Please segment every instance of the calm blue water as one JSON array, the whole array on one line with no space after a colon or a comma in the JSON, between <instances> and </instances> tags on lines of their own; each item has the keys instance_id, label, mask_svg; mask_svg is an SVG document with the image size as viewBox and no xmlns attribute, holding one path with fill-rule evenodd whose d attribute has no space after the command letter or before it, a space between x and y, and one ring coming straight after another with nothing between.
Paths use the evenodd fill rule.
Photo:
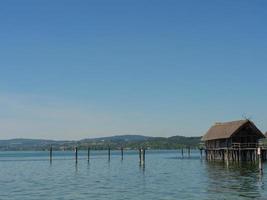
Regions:
<instances>
[{"instance_id":1,"label":"calm blue water","mask_svg":"<svg viewBox=\"0 0 267 200\"><path fill-rule=\"evenodd\" d=\"M92 199L101 200L109 199L113 200L128 199L136 200L145 199L147 200L208 199L212 200L217 199L267 199L267 190L266 186L267 182L267 163L264 164L264 170L266 174L261 175L258 171L257 164L243 165L239 166L220 163L208 162L199 158L199 152L195 152L191 154L191 158L181 158L180 152L176 151L148 151L146 155L146 162L145 167L139 167L138 153L131 151L125 153L123 162L119 152L112 152L111 162L108 162L106 151L91 151L91 161L88 164L86 152L80 151L78 165L75 164L73 152L54 152L54 158L51 165L48 159L48 152L0 152L0 199L3 200L64 200L71 200L75 199L84 200Z\"/></svg>"}]
</instances>

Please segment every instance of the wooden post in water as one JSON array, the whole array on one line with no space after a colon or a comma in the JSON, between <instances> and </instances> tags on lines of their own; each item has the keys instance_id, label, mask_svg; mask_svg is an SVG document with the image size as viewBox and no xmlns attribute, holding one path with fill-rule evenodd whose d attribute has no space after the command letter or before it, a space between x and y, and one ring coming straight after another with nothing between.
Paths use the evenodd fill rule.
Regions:
<instances>
[{"instance_id":1,"label":"wooden post in water","mask_svg":"<svg viewBox=\"0 0 267 200\"><path fill-rule=\"evenodd\" d=\"M204 149L200 148L200 154L202 160L202 150Z\"/></svg>"},{"instance_id":2,"label":"wooden post in water","mask_svg":"<svg viewBox=\"0 0 267 200\"><path fill-rule=\"evenodd\" d=\"M259 170L261 174L262 172L263 169L262 168L262 156L261 152L262 154L260 146L257 150L258 157L259 163Z\"/></svg>"},{"instance_id":3,"label":"wooden post in water","mask_svg":"<svg viewBox=\"0 0 267 200\"><path fill-rule=\"evenodd\" d=\"M52 146L51 144L49 151L50 163L52 162Z\"/></svg>"},{"instance_id":4,"label":"wooden post in water","mask_svg":"<svg viewBox=\"0 0 267 200\"><path fill-rule=\"evenodd\" d=\"M145 148L140 148L139 151L139 153L140 165L144 165L145 163Z\"/></svg>"},{"instance_id":5,"label":"wooden post in water","mask_svg":"<svg viewBox=\"0 0 267 200\"><path fill-rule=\"evenodd\" d=\"M238 157L238 161L241 162L242 160L242 155L240 147L239 146Z\"/></svg>"},{"instance_id":6,"label":"wooden post in water","mask_svg":"<svg viewBox=\"0 0 267 200\"><path fill-rule=\"evenodd\" d=\"M78 147L75 147L75 161L77 164L78 160Z\"/></svg>"},{"instance_id":7,"label":"wooden post in water","mask_svg":"<svg viewBox=\"0 0 267 200\"><path fill-rule=\"evenodd\" d=\"M139 162L141 166L141 162L142 158L141 154L142 152L140 147L139 150Z\"/></svg>"},{"instance_id":8,"label":"wooden post in water","mask_svg":"<svg viewBox=\"0 0 267 200\"><path fill-rule=\"evenodd\" d=\"M255 149L254 154L254 161L257 162L257 151L258 153L257 149Z\"/></svg>"},{"instance_id":9,"label":"wooden post in water","mask_svg":"<svg viewBox=\"0 0 267 200\"><path fill-rule=\"evenodd\" d=\"M123 147L121 147L121 160L123 160L124 152L123 151Z\"/></svg>"},{"instance_id":10,"label":"wooden post in water","mask_svg":"<svg viewBox=\"0 0 267 200\"><path fill-rule=\"evenodd\" d=\"M110 146L108 148L108 161L110 161L110 157L111 153Z\"/></svg>"},{"instance_id":11,"label":"wooden post in water","mask_svg":"<svg viewBox=\"0 0 267 200\"><path fill-rule=\"evenodd\" d=\"M181 150L182 157L183 159L183 146Z\"/></svg>"},{"instance_id":12,"label":"wooden post in water","mask_svg":"<svg viewBox=\"0 0 267 200\"><path fill-rule=\"evenodd\" d=\"M188 148L188 157L190 157L190 145Z\"/></svg>"},{"instance_id":13,"label":"wooden post in water","mask_svg":"<svg viewBox=\"0 0 267 200\"><path fill-rule=\"evenodd\" d=\"M88 163L90 160L90 147L88 147Z\"/></svg>"},{"instance_id":14,"label":"wooden post in water","mask_svg":"<svg viewBox=\"0 0 267 200\"><path fill-rule=\"evenodd\" d=\"M143 164L145 164L145 154L146 150L147 149L143 148Z\"/></svg>"},{"instance_id":15,"label":"wooden post in water","mask_svg":"<svg viewBox=\"0 0 267 200\"><path fill-rule=\"evenodd\" d=\"M227 147L226 152L226 163L228 167L229 164L229 149Z\"/></svg>"}]
</instances>

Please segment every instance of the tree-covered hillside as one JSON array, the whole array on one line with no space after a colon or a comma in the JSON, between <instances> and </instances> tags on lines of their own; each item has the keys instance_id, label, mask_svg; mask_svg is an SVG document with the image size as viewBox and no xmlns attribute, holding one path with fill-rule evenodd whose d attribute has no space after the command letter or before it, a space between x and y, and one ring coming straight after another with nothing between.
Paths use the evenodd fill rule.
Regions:
<instances>
[{"instance_id":1,"label":"tree-covered hillside","mask_svg":"<svg viewBox=\"0 0 267 200\"><path fill-rule=\"evenodd\" d=\"M6 140L0 140L0 150L46 150L52 145L54 150L72 150L76 146L80 149L86 149L89 147L92 149L100 150L109 148L114 149L119 149L122 147L126 149L136 149L140 147L145 147L149 149L175 149L183 147L187 147L196 148L199 146L201 137L193 137L175 136L166 138L164 137L150 137L138 135L123 135L121 136L116 136L99 138L91 139L85 139L77 141L65 141L43 140L20 139Z\"/></svg>"}]
</instances>

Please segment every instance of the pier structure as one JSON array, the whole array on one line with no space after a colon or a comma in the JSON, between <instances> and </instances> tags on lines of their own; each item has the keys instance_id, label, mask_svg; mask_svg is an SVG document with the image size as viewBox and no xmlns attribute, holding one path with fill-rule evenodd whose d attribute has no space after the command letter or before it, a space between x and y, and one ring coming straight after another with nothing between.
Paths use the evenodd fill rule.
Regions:
<instances>
[{"instance_id":1,"label":"pier structure","mask_svg":"<svg viewBox=\"0 0 267 200\"><path fill-rule=\"evenodd\" d=\"M235 121L223 123L215 123L202 138L202 140L204 143L204 148L207 161L208 160L235 161L239 162L244 161L263 161L267 160L267 149L265 145L258 142L265 137L263 133L258 129L252 121L248 120L238 120L240 121Z\"/></svg>"}]
</instances>

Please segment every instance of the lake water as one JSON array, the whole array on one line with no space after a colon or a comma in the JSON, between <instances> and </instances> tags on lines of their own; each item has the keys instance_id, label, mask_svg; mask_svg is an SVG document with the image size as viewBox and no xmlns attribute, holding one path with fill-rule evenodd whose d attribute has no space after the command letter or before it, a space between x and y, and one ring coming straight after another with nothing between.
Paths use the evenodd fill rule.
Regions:
<instances>
[{"instance_id":1,"label":"lake water","mask_svg":"<svg viewBox=\"0 0 267 200\"><path fill-rule=\"evenodd\" d=\"M76 166L73 152L54 152L53 162L49 163L48 152L0 152L0 200L51 200L86 200L90 199L95 200L122 200L126 199L137 200L155 200L200 199L231 199L235 200L242 199L263 199L267 200L267 163L264 163L264 174L259 173L257 164L239 165L227 165L222 163L214 162L208 162L203 159L201 160L198 151L192 153L190 159L186 155L182 159L180 151L147 151L146 158L146 162L144 167L139 166L139 158L137 152L131 151L124 153L124 160L122 161L120 156L120 152L113 152L109 163L106 151L91 151L91 158L88 164L86 152L80 151L78 164Z\"/></svg>"}]
</instances>

